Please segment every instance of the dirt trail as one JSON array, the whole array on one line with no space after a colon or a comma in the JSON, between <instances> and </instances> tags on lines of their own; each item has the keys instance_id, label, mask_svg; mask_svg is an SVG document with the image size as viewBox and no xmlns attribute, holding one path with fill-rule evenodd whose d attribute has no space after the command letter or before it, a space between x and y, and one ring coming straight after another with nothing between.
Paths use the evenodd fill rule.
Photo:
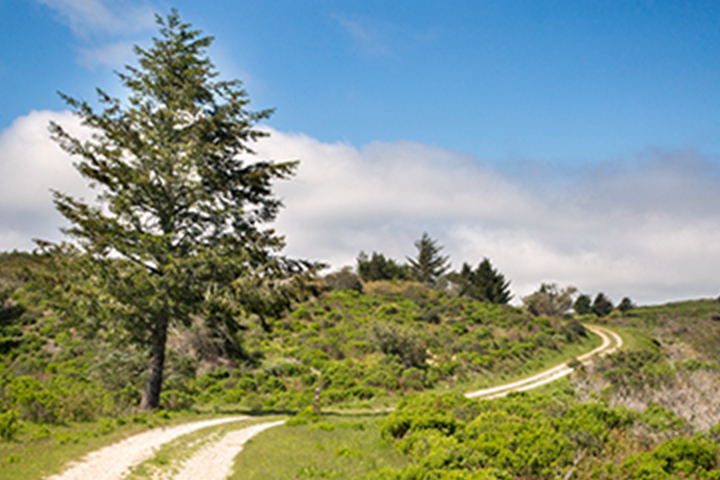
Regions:
<instances>
[{"instance_id":1,"label":"dirt trail","mask_svg":"<svg viewBox=\"0 0 720 480\"><path fill-rule=\"evenodd\" d=\"M284 420L260 424L229 432L218 441L206 446L194 455L182 466L180 472L172 479L177 480L223 480L230 475L234 460L247 440L264 430L283 424Z\"/></svg>"},{"instance_id":2,"label":"dirt trail","mask_svg":"<svg viewBox=\"0 0 720 480\"><path fill-rule=\"evenodd\" d=\"M130 468L152 457L158 447L181 436L203 428L241 420L249 417L233 417L195 422L175 427L158 429L131 437L125 440L89 454L77 462L71 463L68 469L61 474L48 477L47 480L121 480ZM234 459L249 439L264 430L283 424L285 420L259 424L231 431L218 440L204 447L183 464L180 471L173 478L177 480L224 480L231 472ZM529 390L551 382L570 374L573 370L564 363L531 377L512 383L467 393L466 397L489 399L504 396L511 392ZM579 357L579 362L588 363L592 357L612 353L621 347L623 343L622 338L616 333L604 327L586 326L602 338L601 346Z\"/></svg>"},{"instance_id":3,"label":"dirt trail","mask_svg":"<svg viewBox=\"0 0 720 480\"><path fill-rule=\"evenodd\" d=\"M120 480L130 467L150 458L159 446L181 436L203 428L214 426L245 419L245 415L227 418L215 419L196 422L173 427L155 429L145 433L139 434L91 453L76 462L71 463L68 469L60 474L47 477L47 480Z\"/></svg>"},{"instance_id":4,"label":"dirt trail","mask_svg":"<svg viewBox=\"0 0 720 480\"><path fill-rule=\"evenodd\" d=\"M546 384L568 375L575 370L564 363L555 367L528 378L512 383L466 393L465 396L469 398L479 398L490 399L504 396L512 392L530 390ZM587 364L592 357L606 355L614 352L622 346L623 340L618 334L611 330L602 327L592 326L586 326L587 329L597 334L602 338L602 344L595 349L577 358L582 363Z\"/></svg>"}]
</instances>

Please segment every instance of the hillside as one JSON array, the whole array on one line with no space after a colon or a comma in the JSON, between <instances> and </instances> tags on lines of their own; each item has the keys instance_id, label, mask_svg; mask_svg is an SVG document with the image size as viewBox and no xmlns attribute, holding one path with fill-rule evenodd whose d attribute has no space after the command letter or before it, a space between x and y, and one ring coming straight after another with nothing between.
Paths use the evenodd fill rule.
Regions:
<instances>
[{"instance_id":1,"label":"hillside","mask_svg":"<svg viewBox=\"0 0 720 480\"><path fill-rule=\"evenodd\" d=\"M644 480L694 478L699 479L720 479L720 420L717 395L720 372L711 347L720 331L720 301L700 300L634 309L622 314L616 311L605 319L584 317L623 334L627 348L578 370L569 379L533 392L513 393L507 397L490 400L472 400L456 393L425 392L406 396L388 416L362 422L373 434L348 434L347 418L329 416L311 423L285 427L252 445L239 456L239 471L233 478L279 479L294 475L300 478L350 478L407 480L424 479L603 479ZM302 447L289 458L281 458L273 453L286 437L299 446L308 438L319 447ZM374 452L382 446L400 455L399 459ZM357 450L361 443L369 450ZM262 470L252 467L262 463Z\"/></svg>"},{"instance_id":2,"label":"hillside","mask_svg":"<svg viewBox=\"0 0 720 480\"><path fill-rule=\"evenodd\" d=\"M711 479L720 478L720 401L717 394L720 383L717 342L720 337L720 303L716 300L698 300L657 306L636 308L623 315L616 311L602 322L630 340L630 348L608 356L576 371L567 385L548 389L546 393L512 394L507 398L475 403L459 396L426 394L404 400L380 428L380 433L411 459L408 466L386 471L384 478L402 479L429 478L479 479L502 478L652 479L688 478Z\"/></svg>"},{"instance_id":3,"label":"hillside","mask_svg":"<svg viewBox=\"0 0 720 480\"><path fill-rule=\"evenodd\" d=\"M272 442L313 438L317 445L329 442L335 452L352 452L357 444L373 445L370 453L341 457L358 467L364 478L406 479L435 478L720 478L719 404L716 393L720 384L720 301L699 300L613 312L606 318L587 316L535 317L519 308L467 300L408 281L365 282L362 293L352 289L326 290L293 306L290 312L277 318L243 317L234 332L212 329L201 322L170 332L162 416L137 414L147 352L106 331L87 329L83 323L70 324L56 315L42 293L28 283L43 266L41 259L25 254L4 254L0 259L1 312L0 317L0 435L0 460L19 473L49 448L72 454L67 442L88 445L124 429L163 424L178 410L184 418L202 412L303 413L275 434L257 437L239 457L240 464L278 449ZM624 335L625 349L577 369L570 379L544 389L493 400L464 399L463 392L524 377L592 349L600 342L583 327L584 322L600 324ZM282 478L290 472L336 472L344 471L336 455L300 450L294 457L265 462L259 478ZM319 386L324 416L317 419L307 411Z\"/></svg>"},{"instance_id":4,"label":"hillside","mask_svg":"<svg viewBox=\"0 0 720 480\"><path fill-rule=\"evenodd\" d=\"M460 391L531 373L547 365L591 349L596 343L576 321L533 317L516 308L452 297L413 282L372 282L365 285L365 294L350 290L329 291L296 305L286 316L261 322L254 316L242 320L234 333L213 330L199 321L189 328L170 332L163 398L165 410L230 406L253 410L299 410L311 404L314 388L321 387L323 405L367 408L378 402L389 406L395 398L411 392L448 388ZM131 413L139 402L146 352L115 337L114 332L59 320L39 293L25 285L33 268L43 268L38 259L28 255L8 254L2 256L3 305L0 346L0 397L5 417L39 424L93 419Z\"/></svg>"}]
</instances>

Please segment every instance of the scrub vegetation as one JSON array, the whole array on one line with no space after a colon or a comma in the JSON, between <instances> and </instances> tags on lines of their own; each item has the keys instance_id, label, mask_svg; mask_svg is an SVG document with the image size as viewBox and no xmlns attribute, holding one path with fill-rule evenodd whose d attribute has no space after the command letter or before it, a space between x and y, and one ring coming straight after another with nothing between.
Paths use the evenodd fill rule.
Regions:
<instances>
[{"instance_id":1,"label":"scrub vegetation","mask_svg":"<svg viewBox=\"0 0 720 480\"><path fill-rule=\"evenodd\" d=\"M473 401L456 394L427 394L407 397L379 428L381 436L394 443L396 449L411 459L411 465L382 472L379 478L406 479L504 479L519 478L530 479L577 478L618 479L720 478L719 464L720 456L717 426L706 433L690 433L684 422L667 409L654 405L639 413L622 406L612 407L602 401L579 402L571 390L552 394L512 394L506 398L488 401Z\"/></svg>"},{"instance_id":2,"label":"scrub vegetation","mask_svg":"<svg viewBox=\"0 0 720 480\"><path fill-rule=\"evenodd\" d=\"M595 346L581 325L570 320L534 317L517 308L454 297L416 282L377 282L364 284L365 294L352 290L328 291L298 304L284 316L259 322L255 316L243 320L231 344L201 324L170 331L161 406L168 411L194 408L241 409L248 411L298 411L312 404L314 388L321 388L323 407L368 408L390 404L405 394L432 389L463 389L470 385L493 383L543 367L544 362ZM45 267L43 255L5 254L0 259L6 290L3 313L0 374L1 428L4 439L11 439L27 424L59 424L126 415L136 410L142 397L147 350L115 340L108 332L69 327L49 309L41 294L31 288L27 275Z\"/></svg>"}]
</instances>

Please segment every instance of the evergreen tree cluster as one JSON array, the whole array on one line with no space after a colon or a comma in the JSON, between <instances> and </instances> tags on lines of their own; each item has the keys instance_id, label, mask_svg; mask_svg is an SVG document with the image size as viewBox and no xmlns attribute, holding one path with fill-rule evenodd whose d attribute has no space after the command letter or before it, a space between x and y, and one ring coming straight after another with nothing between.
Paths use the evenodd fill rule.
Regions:
<instances>
[{"instance_id":1,"label":"evergreen tree cluster","mask_svg":"<svg viewBox=\"0 0 720 480\"><path fill-rule=\"evenodd\" d=\"M506 280L503 274L493 267L488 258L484 258L474 271L469 264L464 263L458 278L461 288L461 294L480 301L484 301L499 304L507 304L512 297L509 290L510 281Z\"/></svg>"},{"instance_id":2,"label":"evergreen tree cluster","mask_svg":"<svg viewBox=\"0 0 720 480\"><path fill-rule=\"evenodd\" d=\"M435 288L449 288L461 296L480 301L498 304L507 304L512 297L509 287L510 281L492 265L488 258L483 258L475 270L467 263L463 263L460 272L448 272L450 267L449 256L440 255L443 247L427 233L423 233L422 237L414 243L417 253L415 257L407 257L407 263L402 264L375 251L370 257L364 252L360 253L357 259L357 274L365 282L388 280L393 281L416 281Z\"/></svg>"},{"instance_id":3,"label":"evergreen tree cluster","mask_svg":"<svg viewBox=\"0 0 720 480\"><path fill-rule=\"evenodd\" d=\"M608 315L613 311L614 307L612 302L603 292L599 292L593 301L588 294L582 294L577 297L572 306L573 310L580 315L593 314L599 317L604 317ZM617 309L624 314L636 307L630 298L624 297L617 306Z\"/></svg>"},{"instance_id":4,"label":"evergreen tree cluster","mask_svg":"<svg viewBox=\"0 0 720 480\"><path fill-rule=\"evenodd\" d=\"M409 280L412 278L407 265L402 265L390 258L386 258L382 253L373 252L369 258L365 252L361 252L357 259L357 271L360 278L365 282L385 280Z\"/></svg>"}]
</instances>

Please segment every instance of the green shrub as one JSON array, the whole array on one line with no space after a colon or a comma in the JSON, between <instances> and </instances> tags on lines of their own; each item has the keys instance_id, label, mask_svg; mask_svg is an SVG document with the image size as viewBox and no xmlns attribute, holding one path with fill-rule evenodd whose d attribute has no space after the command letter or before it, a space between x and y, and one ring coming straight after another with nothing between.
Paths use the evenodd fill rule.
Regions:
<instances>
[{"instance_id":1,"label":"green shrub","mask_svg":"<svg viewBox=\"0 0 720 480\"><path fill-rule=\"evenodd\" d=\"M243 402L243 406L254 412L260 412L263 408L263 398L256 394L249 394L244 398Z\"/></svg>"},{"instance_id":2,"label":"green shrub","mask_svg":"<svg viewBox=\"0 0 720 480\"><path fill-rule=\"evenodd\" d=\"M677 430L682 428L685 424L685 420L676 416L672 411L664 407L653 402L651 402L639 418L652 429L663 432L672 429Z\"/></svg>"},{"instance_id":3,"label":"green shrub","mask_svg":"<svg viewBox=\"0 0 720 480\"><path fill-rule=\"evenodd\" d=\"M675 363L675 366L689 372L694 372L704 370L716 369L717 365L699 361L699 360L692 358L684 361L679 361Z\"/></svg>"},{"instance_id":4,"label":"green shrub","mask_svg":"<svg viewBox=\"0 0 720 480\"><path fill-rule=\"evenodd\" d=\"M402 383L405 389L409 389L419 391L423 390L425 382L425 371L412 367L402 372Z\"/></svg>"},{"instance_id":5,"label":"green shrub","mask_svg":"<svg viewBox=\"0 0 720 480\"><path fill-rule=\"evenodd\" d=\"M20 424L19 422L20 416L16 410L10 410L0 414L0 438L6 441L12 440L18 432L20 428Z\"/></svg>"},{"instance_id":6,"label":"green shrub","mask_svg":"<svg viewBox=\"0 0 720 480\"><path fill-rule=\"evenodd\" d=\"M305 373L307 374L303 374L300 378L301 383L305 386L312 386L316 384L318 380L319 376L314 373Z\"/></svg>"},{"instance_id":7,"label":"green shrub","mask_svg":"<svg viewBox=\"0 0 720 480\"><path fill-rule=\"evenodd\" d=\"M274 393L283 392L287 390L285 383L277 377L272 376L268 378L266 382L261 385L260 390L261 393Z\"/></svg>"},{"instance_id":8,"label":"green shrub","mask_svg":"<svg viewBox=\"0 0 720 480\"><path fill-rule=\"evenodd\" d=\"M286 422L286 425L291 426L307 425L309 423L317 423L320 419L320 415L318 415L312 406L308 406L299 412L293 417Z\"/></svg>"},{"instance_id":9,"label":"green shrub","mask_svg":"<svg viewBox=\"0 0 720 480\"><path fill-rule=\"evenodd\" d=\"M190 394L176 390L164 390L161 394L160 404L162 408L173 411L189 409L194 403L194 398Z\"/></svg>"},{"instance_id":10,"label":"green shrub","mask_svg":"<svg viewBox=\"0 0 720 480\"><path fill-rule=\"evenodd\" d=\"M330 357L327 353L317 348L312 349L308 350L303 353L301 359L303 363L317 369L322 369L328 361Z\"/></svg>"},{"instance_id":11,"label":"green shrub","mask_svg":"<svg viewBox=\"0 0 720 480\"><path fill-rule=\"evenodd\" d=\"M12 400L12 406L16 407L22 418L36 422L41 422L54 423L60 419L60 399L56 393L47 390L43 384L38 380L29 376L21 376L13 379L9 386L9 395Z\"/></svg>"},{"instance_id":12,"label":"green shrub","mask_svg":"<svg viewBox=\"0 0 720 480\"><path fill-rule=\"evenodd\" d=\"M239 378L236 384L236 388L244 391L245 392L255 392L258 386L256 381L254 377L250 374L245 373L240 379Z\"/></svg>"},{"instance_id":13,"label":"green shrub","mask_svg":"<svg viewBox=\"0 0 720 480\"><path fill-rule=\"evenodd\" d=\"M374 323L371 328L371 341L376 344L381 351L387 355L397 355L406 367L418 367L424 365L426 358L426 351L423 339L415 330L401 325L382 323Z\"/></svg>"},{"instance_id":14,"label":"green shrub","mask_svg":"<svg viewBox=\"0 0 720 480\"><path fill-rule=\"evenodd\" d=\"M600 466L597 460L608 454L611 459L624 447L618 445L617 440L629 434L638 415L624 407L612 408L597 402L579 404L570 393L556 392L551 395L535 395L524 393L514 393L504 398L488 401L470 400L455 394L420 394L406 397L381 425L381 435L394 443L398 450L409 455L414 464L403 469L386 471L387 478L408 478L429 479L452 478L521 478L534 479L563 478L575 471L579 454L590 457L586 462L590 465ZM711 465L704 455L699 454L691 459L696 464ZM618 478L614 475L591 477L586 470L572 478ZM676 465L692 456L686 449L679 460L672 460ZM656 460L662 473L662 455L658 453ZM701 470L687 468L683 472L701 472ZM647 472L655 471L648 467Z\"/></svg>"},{"instance_id":15,"label":"green shrub","mask_svg":"<svg viewBox=\"0 0 720 480\"><path fill-rule=\"evenodd\" d=\"M720 449L718 445L708 439L698 436L692 438L680 437L665 441L652 451L633 455L624 463L623 467L629 478L643 480L673 478L687 478L716 479L720 478L720 472L718 472Z\"/></svg>"},{"instance_id":16,"label":"green shrub","mask_svg":"<svg viewBox=\"0 0 720 480\"><path fill-rule=\"evenodd\" d=\"M380 429L381 435L387 438L399 439L412 432L422 430L435 429L448 434L454 433L458 426L458 420L454 419L453 412L457 409L474 403L458 393L412 395L402 400L396 409L390 413Z\"/></svg>"}]
</instances>

